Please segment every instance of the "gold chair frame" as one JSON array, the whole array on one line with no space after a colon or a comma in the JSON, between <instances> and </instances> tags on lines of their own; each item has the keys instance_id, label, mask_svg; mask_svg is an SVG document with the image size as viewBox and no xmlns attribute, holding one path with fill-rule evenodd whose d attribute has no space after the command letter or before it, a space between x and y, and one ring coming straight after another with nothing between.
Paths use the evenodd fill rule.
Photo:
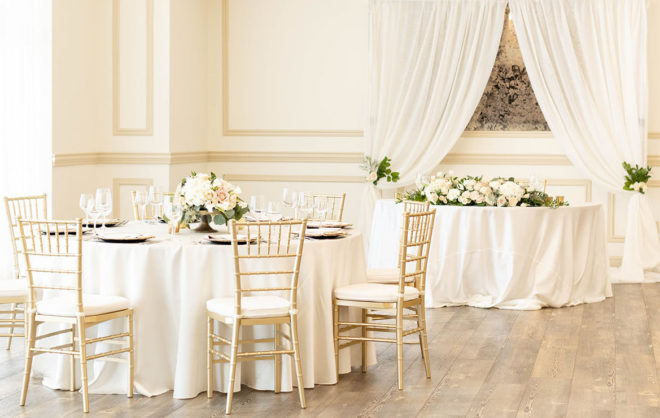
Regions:
<instances>
[{"instance_id":1,"label":"gold chair frame","mask_svg":"<svg viewBox=\"0 0 660 418\"><path fill-rule=\"evenodd\" d=\"M340 194L303 193L305 201L312 205L312 209L310 218L311 220L324 220L341 222L343 217L343 213L345 201L346 193ZM314 206L314 202L319 198L324 198L328 199L328 209L323 219L320 218L317 213L317 210Z\"/></svg>"},{"instance_id":2,"label":"gold chair frame","mask_svg":"<svg viewBox=\"0 0 660 418\"><path fill-rule=\"evenodd\" d=\"M361 342L362 348L362 371L367 372L367 342L383 342L396 343L398 379L398 389L403 390L403 343L419 344L426 371L427 378L431 378L431 373L426 325L424 293L429 251L435 216L435 210L422 212L414 213L404 212L403 217L403 231L401 240L400 267L397 298L396 302L382 302L360 301L333 298L333 324L335 359L337 381L339 377L339 350ZM357 308L362 312L362 322L339 321L339 308L342 306ZM419 292L418 297L408 300L404 299L405 285L415 286ZM372 337L367 334L374 331L395 333L395 338ZM404 320L417 320L416 328L404 330ZM344 335L340 333L361 328L361 336ZM404 341L404 337L417 333L420 341ZM369 322L395 319L395 323ZM394 313L371 312L394 309ZM410 272L406 266L410 263L415 263ZM414 281L406 283L408 277L413 277ZM347 343L340 344L340 340L347 340ZM412 254L411 249L416 250Z\"/></svg>"},{"instance_id":3,"label":"gold chair frame","mask_svg":"<svg viewBox=\"0 0 660 418\"><path fill-rule=\"evenodd\" d=\"M275 360L275 393L281 392L282 355L289 355L294 357L301 408L306 408L299 344L299 337L297 325L297 293L299 273L307 221L286 221L241 223L231 220L228 225L231 236L233 250L235 287L234 294L234 315L226 316L207 310L207 398L213 397L213 364L218 363L230 363L229 383L227 390L226 415L231 413L237 361L253 360ZM241 304L241 298L245 293L280 292L289 292L290 309L288 315L253 318L244 316ZM282 259L293 259L292 270L248 271L241 266L241 260ZM239 335L240 328L244 326L273 324L274 334L273 338L249 340L240 340ZM260 276L291 276L289 286L273 287L244 287L243 280ZM253 352L238 352L239 344L273 343L273 349ZM214 333L214 320L232 326L232 336L230 340ZM240 245L237 239L239 228L247 230L247 241ZM230 346L230 356L217 350L216 346ZM279 328L288 323L291 336L287 335ZM284 341L288 342L288 347L281 345Z\"/></svg>"},{"instance_id":4,"label":"gold chair frame","mask_svg":"<svg viewBox=\"0 0 660 418\"><path fill-rule=\"evenodd\" d=\"M15 197L4 197L6 213L8 218L9 236L12 244L13 258L13 274L15 280L25 276L21 271L19 259L22 249L20 242L18 218L47 218L47 193L42 195ZM6 314L10 315L10 319L0 319L0 328L9 328L8 333L0 333L0 337L8 337L6 349L11 349L12 341L14 337L24 337L25 333L19 333L15 332L15 328L28 329L25 325L26 318L27 298L22 296L18 297L0 297L0 304L10 304L9 310L0 310L0 314ZM20 314L22 318L18 317Z\"/></svg>"},{"instance_id":5,"label":"gold chair frame","mask_svg":"<svg viewBox=\"0 0 660 418\"><path fill-rule=\"evenodd\" d=\"M24 406L26 401L33 357L37 355L48 353L70 355L70 390L75 391L75 357L80 359L82 382L83 408L85 413L89 412L87 366L87 362L95 359L127 363L129 368L127 394L130 399L133 395L134 353L133 338L133 308L94 315L85 315L83 305L82 278L82 220L68 221L22 219L18 220L29 285L27 308L27 340L25 358L25 365L20 405ZM69 293L75 292L77 311L75 316L42 315L37 312L37 292L43 293L43 291ZM126 318L129 331L95 338L86 338L86 329L104 322L120 318ZM32 259L74 259L76 264L75 270L58 268L33 267ZM36 341L67 333L71 333L71 342L51 347L36 347ZM101 342L124 346L118 349L87 355L87 345ZM71 326L58 331L37 335L37 327L44 323L57 323ZM109 357L128 352L128 358ZM52 280L42 283L41 274ZM61 284L67 277L75 282ZM52 284L53 275L57 277L56 284ZM129 339L116 340L125 337ZM75 231L75 238L71 237Z\"/></svg>"}]
</instances>

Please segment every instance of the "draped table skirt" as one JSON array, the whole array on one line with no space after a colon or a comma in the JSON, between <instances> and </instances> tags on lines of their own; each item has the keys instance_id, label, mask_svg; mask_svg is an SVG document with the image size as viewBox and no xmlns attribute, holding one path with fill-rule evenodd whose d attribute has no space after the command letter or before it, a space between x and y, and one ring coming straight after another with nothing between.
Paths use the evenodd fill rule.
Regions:
<instances>
[{"instance_id":1,"label":"draped table skirt","mask_svg":"<svg viewBox=\"0 0 660 418\"><path fill-rule=\"evenodd\" d=\"M206 301L211 298L234 296L233 253L230 245L216 245L203 242L205 235L188 231L181 232L173 242L168 239L166 226L130 223L124 230L154 233L156 239L143 244L115 244L86 239L83 245L83 289L85 293L123 296L129 299L135 311L135 386L139 394L151 396L174 390L174 398L191 398L206 390ZM300 270L298 296L298 323L304 384L307 389L317 384L336 384L332 320L332 295L334 287L367 281L362 236L358 231L352 231L345 238L332 240L306 240ZM88 364L90 393L125 393L127 379L126 364L94 361ZM274 361L238 362L235 391L239 391L241 383L260 390L274 390ZM69 356L44 355L35 358L34 371L44 376L44 385L52 388L69 389ZM350 366L360 364L361 347L357 345L340 352L340 373L350 372ZM241 339L272 338L273 326L242 327ZM290 391L295 378L293 362L284 355L282 391ZM227 364L216 364L214 376L215 390L226 392L228 369ZM123 323L110 323L99 326L104 333L121 330ZM216 325L218 331L230 338L230 326ZM270 349L270 345L264 346L245 345L240 350ZM369 363L375 363L375 351L369 344ZM98 351L112 349L112 346L101 343ZM352 320L359 320L359 312L350 312ZM95 337L97 327L93 327L87 336ZM77 365L77 385L80 385L80 371Z\"/></svg>"},{"instance_id":2,"label":"draped table skirt","mask_svg":"<svg viewBox=\"0 0 660 418\"><path fill-rule=\"evenodd\" d=\"M543 307L559 307L601 301L612 295L608 269L604 213L600 204L589 204L557 208L515 208L436 206L436 215L429 260L426 287L426 302L428 307L463 305L526 310L539 309ZM368 268L394 268L397 264L403 206L391 200L379 200L375 208L369 249Z\"/></svg>"}]
</instances>

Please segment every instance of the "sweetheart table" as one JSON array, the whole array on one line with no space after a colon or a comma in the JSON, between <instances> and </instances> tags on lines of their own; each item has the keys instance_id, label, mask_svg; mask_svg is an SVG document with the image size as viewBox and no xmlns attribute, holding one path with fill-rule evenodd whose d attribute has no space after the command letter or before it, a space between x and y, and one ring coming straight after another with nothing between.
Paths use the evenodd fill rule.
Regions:
<instances>
[{"instance_id":1,"label":"sweetheart table","mask_svg":"<svg viewBox=\"0 0 660 418\"><path fill-rule=\"evenodd\" d=\"M86 237L83 246L83 289L85 293L123 296L130 300L135 312L135 387L138 393L151 397L173 389L175 398L191 398L206 390L206 300L234 295L233 253L231 245L211 244L205 241L205 234L184 230L171 242L165 225L153 225L131 222L126 227L112 228L112 232L119 231L149 233L157 237L142 244L107 243ZM316 384L336 384L332 320L332 292L335 287L367 281L362 236L357 230L350 230L348 235L341 239L305 240L299 280L298 309L298 326L305 388L311 388ZM90 393L125 393L127 377L125 364L95 361L88 364ZM274 390L274 361L268 361L238 363L235 390L239 390L242 383L259 390ZM34 366L35 374L43 374L45 386L67 390L69 379L68 356L47 356L36 356ZM340 352L340 373L350 372L351 364L360 365L360 346ZM295 380L290 356L283 356L282 391L290 391ZM270 338L273 334L270 326L244 327L242 339ZM215 371L215 390L225 392L229 366L217 364ZM121 324L104 325L104 332L118 331ZM375 363L375 349L369 346L369 363ZM230 337L232 332L228 327L216 329ZM81 382L77 365L77 385Z\"/></svg>"},{"instance_id":2,"label":"sweetheart table","mask_svg":"<svg viewBox=\"0 0 660 418\"><path fill-rule=\"evenodd\" d=\"M436 215L427 271L426 306L431 307L462 305L527 310L549 307L559 307L601 301L612 295L608 271L604 213L600 204L587 204L558 208L486 207L434 206ZM368 268L396 268L403 207L392 200L379 200L376 204L371 231Z\"/></svg>"}]
</instances>

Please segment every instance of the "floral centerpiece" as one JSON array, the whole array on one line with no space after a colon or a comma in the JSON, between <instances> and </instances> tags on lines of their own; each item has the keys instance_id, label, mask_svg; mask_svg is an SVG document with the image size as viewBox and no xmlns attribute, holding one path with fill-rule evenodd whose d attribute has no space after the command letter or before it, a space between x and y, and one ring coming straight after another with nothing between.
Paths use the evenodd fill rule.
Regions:
<instances>
[{"instance_id":1,"label":"floral centerpiece","mask_svg":"<svg viewBox=\"0 0 660 418\"><path fill-rule=\"evenodd\" d=\"M201 220L201 224L196 230L203 231L213 230L209 225L212 221L215 225L225 225L229 219L240 220L245 213L249 210L248 206L239 196L241 192L240 188L216 176L213 172L209 174L192 172L190 176L183 179L175 192L182 206L182 225L188 225Z\"/></svg>"},{"instance_id":2,"label":"floral centerpiece","mask_svg":"<svg viewBox=\"0 0 660 418\"><path fill-rule=\"evenodd\" d=\"M399 172L391 171L391 159L386 156L381 161L375 160L368 156L365 156L360 168L367 172L366 180L376 185L380 179L385 178L387 182L391 182L396 183L399 179Z\"/></svg>"},{"instance_id":3,"label":"floral centerpiece","mask_svg":"<svg viewBox=\"0 0 660 418\"><path fill-rule=\"evenodd\" d=\"M432 176L428 182L418 181L415 189L403 194L402 199L418 201L428 201L432 204L437 205L471 206L526 207L555 207L568 205L563 199L553 198L533 185L517 181L513 178L505 178L501 177L490 179L472 176L456 177L451 171L447 173L439 172L436 176Z\"/></svg>"},{"instance_id":4,"label":"floral centerpiece","mask_svg":"<svg viewBox=\"0 0 660 418\"><path fill-rule=\"evenodd\" d=\"M651 176L650 172L652 167L639 167L639 165L631 166L628 162L623 162L622 165L627 173L623 189L629 191L636 191L642 194L645 194L648 188L648 182Z\"/></svg>"}]
</instances>

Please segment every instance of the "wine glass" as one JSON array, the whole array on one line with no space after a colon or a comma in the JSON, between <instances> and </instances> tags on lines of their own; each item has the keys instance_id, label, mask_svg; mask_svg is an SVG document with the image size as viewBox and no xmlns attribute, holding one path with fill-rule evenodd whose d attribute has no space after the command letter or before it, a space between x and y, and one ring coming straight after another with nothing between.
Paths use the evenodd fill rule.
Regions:
<instances>
[{"instance_id":1,"label":"wine glass","mask_svg":"<svg viewBox=\"0 0 660 418\"><path fill-rule=\"evenodd\" d=\"M146 214L146 208L148 201L148 196L146 192L147 191L139 190L135 192L135 203L138 207L139 215L141 221L145 222Z\"/></svg>"},{"instance_id":2,"label":"wine glass","mask_svg":"<svg viewBox=\"0 0 660 418\"><path fill-rule=\"evenodd\" d=\"M310 213L312 210L311 206L310 208L310 203L305 193L301 192L298 195L298 207L300 218L301 219L307 219L310 217Z\"/></svg>"},{"instance_id":3,"label":"wine glass","mask_svg":"<svg viewBox=\"0 0 660 418\"><path fill-rule=\"evenodd\" d=\"M266 216L268 220L273 221L277 221L281 219L282 217L281 211L279 210L279 206L277 202L269 202L267 206L267 211Z\"/></svg>"},{"instance_id":4,"label":"wine glass","mask_svg":"<svg viewBox=\"0 0 660 418\"><path fill-rule=\"evenodd\" d=\"M174 235L177 227L183 215L182 210L182 206L178 202L174 201L166 201L164 207L165 214L167 217L171 225L171 239L174 240Z\"/></svg>"},{"instance_id":5,"label":"wine glass","mask_svg":"<svg viewBox=\"0 0 660 418\"><path fill-rule=\"evenodd\" d=\"M148 201L154 208L153 212L154 214L154 218L157 219L160 215L160 208L163 202L164 195L158 186L150 186L149 191L148 197Z\"/></svg>"},{"instance_id":6,"label":"wine glass","mask_svg":"<svg viewBox=\"0 0 660 418\"><path fill-rule=\"evenodd\" d=\"M318 212L318 217L320 220L324 220L326 216L326 214L328 210L328 201L327 197L323 196L316 196L315 200L314 201L314 209L315 207L317 214Z\"/></svg>"},{"instance_id":7,"label":"wine glass","mask_svg":"<svg viewBox=\"0 0 660 418\"><path fill-rule=\"evenodd\" d=\"M296 192L291 190L287 188L283 188L282 202L286 207L290 208L289 212L291 212L293 205L294 199L295 201Z\"/></svg>"},{"instance_id":8,"label":"wine glass","mask_svg":"<svg viewBox=\"0 0 660 418\"><path fill-rule=\"evenodd\" d=\"M90 194L82 193L80 197L79 204L80 207L85 214L85 223L88 228L89 225L89 219L90 213L93 209L95 205L94 196Z\"/></svg>"},{"instance_id":9,"label":"wine glass","mask_svg":"<svg viewBox=\"0 0 660 418\"><path fill-rule=\"evenodd\" d=\"M107 216L111 213L112 209L112 195L110 189L106 188L97 188L96 191L95 205L96 209L103 218L103 222L102 227L104 231L106 227L105 224L106 224Z\"/></svg>"},{"instance_id":10,"label":"wine glass","mask_svg":"<svg viewBox=\"0 0 660 418\"><path fill-rule=\"evenodd\" d=\"M99 220L100 215L101 217L101 213L97 208L95 204L90 208L89 213L89 215L92 219L94 231L94 235L96 236L98 235L97 228Z\"/></svg>"},{"instance_id":11,"label":"wine glass","mask_svg":"<svg viewBox=\"0 0 660 418\"><path fill-rule=\"evenodd\" d=\"M258 220L262 220L265 209L265 199L263 195L257 196L251 196L250 205L250 210L254 213L254 217Z\"/></svg>"}]
</instances>

